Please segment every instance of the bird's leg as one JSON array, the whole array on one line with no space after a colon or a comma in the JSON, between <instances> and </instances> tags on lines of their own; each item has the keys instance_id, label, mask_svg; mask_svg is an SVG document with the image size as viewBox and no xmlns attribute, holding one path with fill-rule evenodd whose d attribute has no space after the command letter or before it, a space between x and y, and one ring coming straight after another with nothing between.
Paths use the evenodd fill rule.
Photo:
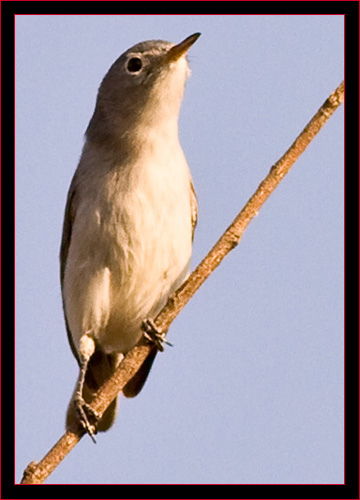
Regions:
<instances>
[{"instance_id":1,"label":"bird's leg","mask_svg":"<svg viewBox=\"0 0 360 500\"><path fill-rule=\"evenodd\" d=\"M81 337L79 349L80 361L80 373L75 394L74 395L74 403L81 424L89 435L94 443L96 442L94 435L96 432L96 422L98 421L99 417L89 404L84 400L83 391L88 364L91 357L95 351L95 342L91 337L85 334ZM90 414L93 421L95 421L95 425L90 424L89 419Z\"/></svg>"},{"instance_id":2,"label":"bird's leg","mask_svg":"<svg viewBox=\"0 0 360 500\"><path fill-rule=\"evenodd\" d=\"M163 344L166 344L170 346L174 346L170 342L166 341L166 332L161 332L156 326L152 319L147 319L142 322L141 328L144 332L145 338L154 343L159 351L164 351L164 347Z\"/></svg>"}]
</instances>

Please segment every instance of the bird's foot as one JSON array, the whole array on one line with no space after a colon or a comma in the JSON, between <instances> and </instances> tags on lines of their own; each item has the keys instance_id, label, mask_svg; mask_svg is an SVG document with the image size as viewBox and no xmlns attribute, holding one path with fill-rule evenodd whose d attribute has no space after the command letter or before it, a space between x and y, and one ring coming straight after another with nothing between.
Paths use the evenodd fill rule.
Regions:
<instances>
[{"instance_id":1,"label":"bird's foot","mask_svg":"<svg viewBox=\"0 0 360 500\"><path fill-rule=\"evenodd\" d=\"M166 333L160 331L156 326L152 319L147 319L142 322L142 330L144 331L144 335L146 339L155 344L155 345L159 351L164 351L164 347L163 344L166 344L170 346L174 345L166 340Z\"/></svg>"},{"instance_id":2,"label":"bird's foot","mask_svg":"<svg viewBox=\"0 0 360 500\"><path fill-rule=\"evenodd\" d=\"M76 394L74 400L75 407L79 418L79 421L81 425L89 435L93 442L96 443L95 436L97 432L97 428L96 426L99 419L99 416L95 410L87 403L85 401L81 394Z\"/></svg>"}]
</instances>

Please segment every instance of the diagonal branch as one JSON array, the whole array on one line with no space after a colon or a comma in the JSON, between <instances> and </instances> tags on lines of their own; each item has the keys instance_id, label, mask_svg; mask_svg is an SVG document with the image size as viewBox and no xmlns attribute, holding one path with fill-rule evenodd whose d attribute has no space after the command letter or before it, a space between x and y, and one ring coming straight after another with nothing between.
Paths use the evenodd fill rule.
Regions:
<instances>
[{"instance_id":1,"label":"diagonal branch","mask_svg":"<svg viewBox=\"0 0 360 500\"><path fill-rule=\"evenodd\" d=\"M331 94L283 156L271 168L268 174L244 207L207 255L184 283L169 299L154 321L158 330L166 332L175 318L203 283L225 257L239 242L250 221L257 215L260 208L288 172L294 163L303 152L330 117L343 101L344 97L344 82ZM101 416L111 402L140 367L153 347L146 339L142 338L139 342L126 356L112 377L101 387L92 403L93 409ZM84 430L80 427L76 430L68 430L39 463L32 462L27 466L21 484L38 484L42 483L80 440L84 434Z\"/></svg>"}]
</instances>

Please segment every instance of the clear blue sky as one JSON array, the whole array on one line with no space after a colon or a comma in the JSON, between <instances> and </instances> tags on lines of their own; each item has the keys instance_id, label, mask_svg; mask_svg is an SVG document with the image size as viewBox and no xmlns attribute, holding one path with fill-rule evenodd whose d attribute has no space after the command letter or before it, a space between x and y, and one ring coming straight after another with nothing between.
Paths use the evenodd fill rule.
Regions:
<instances>
[{"instance_id":1,"label":"clear blue sky","mask_svg":"<svg viewBox=\"0 0 360 500\"><path fill-rule=\"evenodd\" d=\"M96 446L86 436L49 478L46 483L343 483L343 160L343 107L339 108L249 226L239 246L222 263L172 325L168 339L175 345L159 355L143 392L134 400L121 399L118 420L110 432L99 435ZM203 34L188 53L193 74L187 84L180 120L180 139L193 175L199 203L199 221L195 237L192 268L199 262L248 199L268 171L343 78L343 16L125 16L87 15L53 16L16 16L16 481L29 461L41 459L63 432L65 411L79 370L67 342L61 304L58 258L66 194L82 148L84 132L93 111L97 89L110 64L125 50L141 40L160 39L178 42L198 30Z\"/></svg>"}]
</instances>

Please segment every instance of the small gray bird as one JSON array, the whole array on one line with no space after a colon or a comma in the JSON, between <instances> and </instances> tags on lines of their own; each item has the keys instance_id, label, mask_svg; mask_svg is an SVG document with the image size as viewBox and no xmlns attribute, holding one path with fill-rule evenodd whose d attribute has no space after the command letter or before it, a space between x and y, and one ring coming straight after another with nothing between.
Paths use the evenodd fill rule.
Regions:
<instances>
[{"instance_id":1,"label":"small gray bird","mask_svg":"<svg viewBox=\"0 0 360 500\"><path fill-rule=\"evenodd\" d=\"M164 41L153 40L140 43L129 49L114 62L100 85L94 113L86 131L86 139L78 167L72 180L67 199L60 254L62 299L68 337L72 351L80 366L80 373L67 414L67 428L77 427L79 420L92 438L96 430L106 431L115 419L117 402L113 401L95 427L89 423L89 405L98 389L117 367L126 353L133 348L143 334L141 327L143 321L155 317L170 296L188 276L193 234L197 218L197 203L188 166L178 138L178 119L186 80L190 72L186 56L187 51L201 34L195 33L177 45ZM127 398L137 395L145 382L158 348L156 344L139 371L122 390Z\"/></svg>"}]
</instances>

